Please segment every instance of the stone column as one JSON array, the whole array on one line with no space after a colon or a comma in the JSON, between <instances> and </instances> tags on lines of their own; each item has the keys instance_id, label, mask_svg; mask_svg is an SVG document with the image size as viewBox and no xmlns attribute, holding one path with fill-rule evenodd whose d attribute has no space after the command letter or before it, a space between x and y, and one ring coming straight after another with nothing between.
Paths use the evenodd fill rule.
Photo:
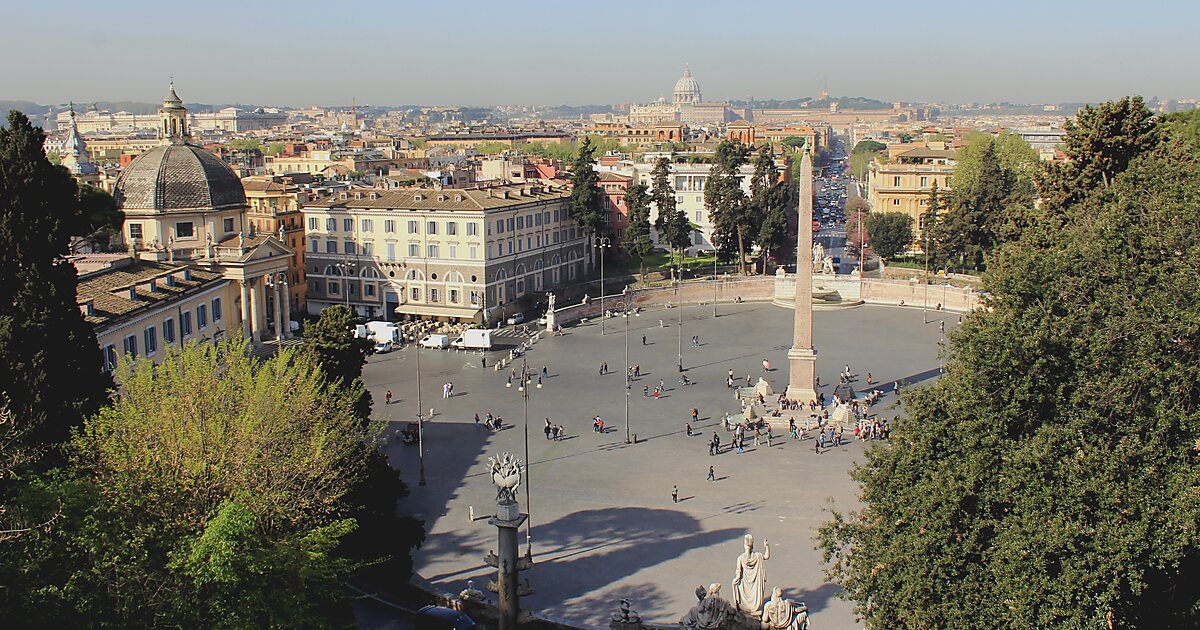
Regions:
<instances>
[{"instance_id":1,"label":"stone column","mask_svg":"<svg viewBox=\"0 0 1200 630\"><path fill-rule=\"evenodd\" d=\"M276 329L276 341L282 341L284 337L283 306L286 300L286 296L282 290L282 284L277 277L273 284L275 304L274 305L274 317Z\"/></svg>"},{"instance_id":2,"label":"stone column","mask_svg":"<svg viewBox=\"0 0 1200 630\"><path fill-rule=\"evenodd\" d=\"M251 294L250 285L248 280L240 280L240 287L241 292L240 307L241 324L244 338L252 341L251 316Z\"/></svg>"},{"instance_id":3,"label":"stone column","mask_svg":"<svg viewBox=\"0 0 1200 630\"><path fill-rule=\"evenodd\" d=\"M253 333L251 339L256 342L265 340L266 319L265 318L265 295L262 277L251 279L251 316Z\"/></svg>"},{"instance_id":4,"label":"stone column","mask_svg":"<svg viewBox=\"0 0 1200 630\"><path fill-rule=\"evenodd\" d=\"M816 355L812 342L812 224L813 210L812 205L813 181L811 156L806 150L802 156L800 181L798 227L796 285L794 307L794 342L788 352L789 368L789 384L785 395L788 399L807 402L816 398L815 384L815 363Z\"/></svg>"},{"instance_id":5,"label":"stone column","mask_svg":"<svg viewBox=\"0 0 1200 630\"><path fill-rule=\"evenodd\" d=\"M290 338L290 291L289 284L286 279L286 275L280 275L285 279L281 281L282 304L283 310L283 339Z\"/></svg>"},{"instance_id":6,"label":"stone column","mask_svg":"<svg viewBox=\"0 0 1200 630\"><path fill-rule=\"evenodd\" d=\"M497 515L488 521L498 529L498 553L495 558L490 558L498 569L497 591L498 593L501 630L516 630L518 626L518 617L520 610L518 543L519 526L526 520L527 516L519 512L519 504L515 500L505 503L499 503Z\"/></svg>"}]
</instances>

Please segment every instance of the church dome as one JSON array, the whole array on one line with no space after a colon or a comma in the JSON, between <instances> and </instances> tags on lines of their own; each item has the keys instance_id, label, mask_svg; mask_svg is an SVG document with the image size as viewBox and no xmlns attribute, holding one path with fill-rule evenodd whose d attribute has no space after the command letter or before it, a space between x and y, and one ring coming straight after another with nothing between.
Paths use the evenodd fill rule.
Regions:
<instances>
[{"instance_id":1,"label":"church dome","mask_svg":"<svg viewBox=\"0 0 1200 630\"><path fill-rule=\"evenodd\" d=\"M241 181L231 168L214 155L200 148L187 144L167 144L147 151L136 158L125 168L115 185L114 196L119 207L124 210L171 211L213 210L245 207L247 203Z\"/></svg>"},{"instance_id":2,"label":"church dome","mask_svg":"<svg viewBox=\"0 0 1200 630\"><path fill-rule=\"evenodd\" d=\"M673 102L678 103L695 103L701 101L701 95L700 88L696 80L692 76L689 68L685 66L683 74L678 80L675 85L673 93Z\"/></svg>"}]
</instances>

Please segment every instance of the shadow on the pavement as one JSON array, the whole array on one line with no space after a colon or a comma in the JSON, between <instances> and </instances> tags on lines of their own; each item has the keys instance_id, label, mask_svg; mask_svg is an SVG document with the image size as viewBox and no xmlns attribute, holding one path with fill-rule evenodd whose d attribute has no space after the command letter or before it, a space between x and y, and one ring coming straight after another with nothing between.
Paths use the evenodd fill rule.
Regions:
<instances>
[{"instance_id":1,"label":"shadow on the pavement","mask_svg":"<svg viewBox=\"0 0 1200 630\"><path fill-rule=\"evenodd\" d=\"M796 602L804 602L808 607L810 612L818 612L826 608L829 601L841 595L844 591L839 585L832 583L825 583L815 589L805 590L785 589L784 597Z\"/></svg>"}]
</instances>

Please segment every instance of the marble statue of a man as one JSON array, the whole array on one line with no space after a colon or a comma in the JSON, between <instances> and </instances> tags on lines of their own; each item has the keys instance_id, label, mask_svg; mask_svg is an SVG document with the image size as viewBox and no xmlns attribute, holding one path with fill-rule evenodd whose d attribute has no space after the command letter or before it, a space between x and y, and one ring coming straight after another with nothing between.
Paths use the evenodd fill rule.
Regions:
<instances>
[{"instance_id":1,"label":"marble statue of a man","mask_svg":"<svg viewBox=\"0 0 1200 630\"><path fill-rule=\"evenodd\" d=\"M774 587L771 600L766 603L762 612L762 624L768 630L802 630L807 627L808 609L804 604L797 605L782 597L782 590L778 587Z\"/></svg>"},{"instance_id":2,"label":"marble statue of a man","mask_svg":"<svg viewBox=\"0 0 1200 630\"><path fill-rule=\"evenodd\" d=\"M769 542L764 539L764 552L760 553L754 550L753 536L747 534L744 538L744 552L738 557L735 575L732 582L733 592L733 604L738 610L755 617L759 617L766 598L766 588L765 561L770 558Z\"/></svg>"}]
</instances>

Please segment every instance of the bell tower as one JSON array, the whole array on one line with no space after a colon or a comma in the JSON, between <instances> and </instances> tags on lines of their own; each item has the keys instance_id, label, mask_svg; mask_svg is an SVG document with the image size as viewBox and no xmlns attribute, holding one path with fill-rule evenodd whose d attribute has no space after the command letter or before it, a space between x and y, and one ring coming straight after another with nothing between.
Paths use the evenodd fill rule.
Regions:
<instances>
[{"instance_id":1,"label":"bell tower","mask_svg":"<svg viewBox=\"0 0 1200 630\"><path fill-rule=\"evenodd\" d=\"M187 111L175 90L172 81L168 96L163 101L160 110L160 119L159 138L171 144L184 144L190 137L187 120Z\"/></svg>"}]
</instances>

